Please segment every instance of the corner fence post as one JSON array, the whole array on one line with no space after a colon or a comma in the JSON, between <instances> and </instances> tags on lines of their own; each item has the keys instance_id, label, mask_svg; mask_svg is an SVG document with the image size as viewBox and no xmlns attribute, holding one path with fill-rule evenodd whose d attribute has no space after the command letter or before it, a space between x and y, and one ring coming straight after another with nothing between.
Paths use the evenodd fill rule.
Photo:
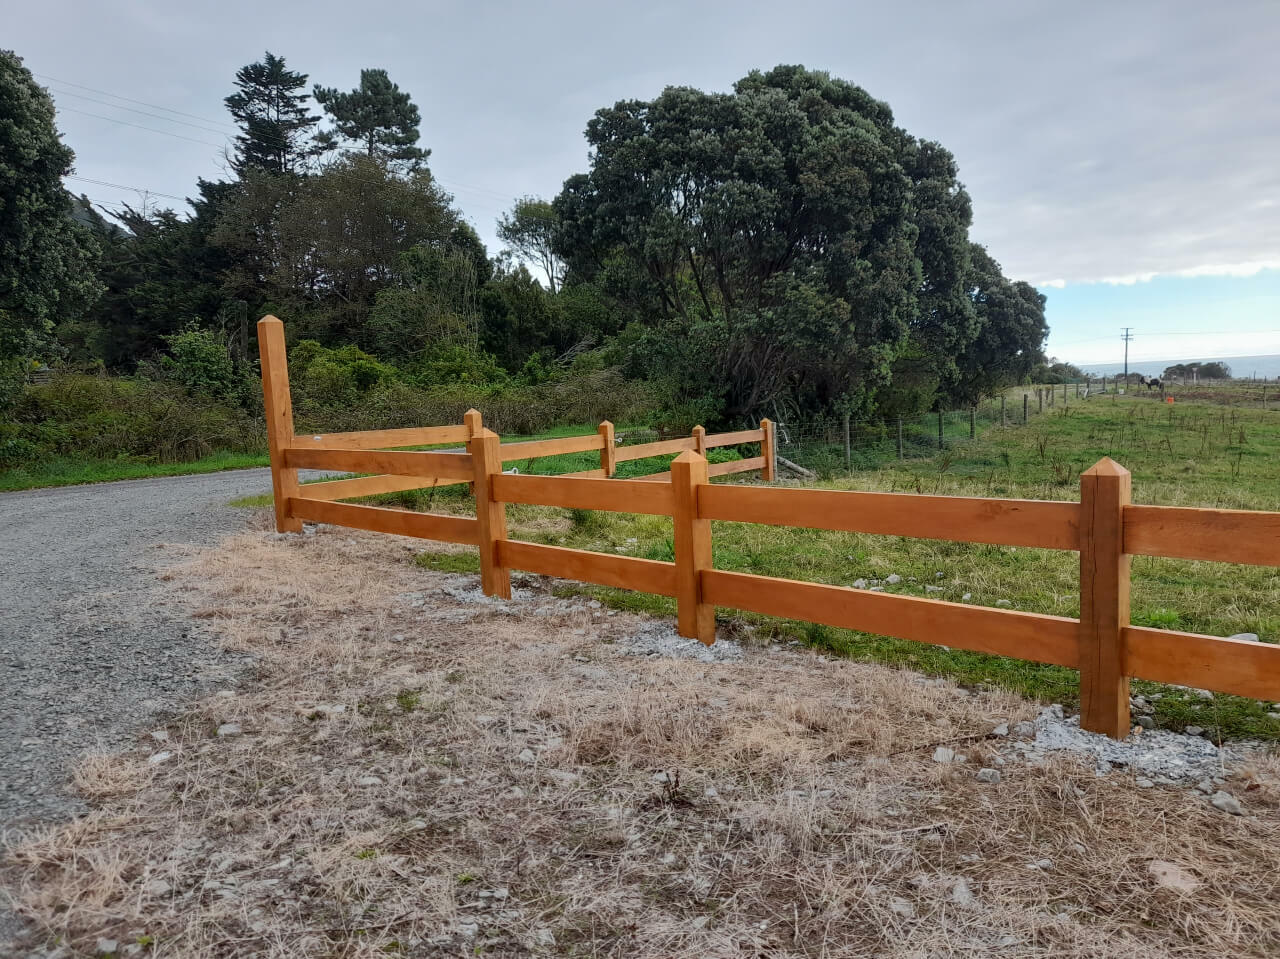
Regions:
<instances>
[{"instance_id":1,"label":"corner fence post","mask_svg":"<svg viewBox=\"0 0 1280 959\"><path fill-rule=\"evenodd\" d=\"M704 457L693 451L684 451L673 461L671 470L675 507L673 513L678 631L682 637L696 638L708 646L715 642L715 609L702 601L701 570L712 568L712 536L710 520L699 518L698 488L708 484L707 462Z\"/></svg>"},{"instance_id":2,"label":"corner fence post","mask_svg":"<svg viewBox=\"0 0 1280 959\"><path fill-rule=\"evenodd\" d=\"M601 468L606 478L612 478L616 471L616 445L614 425L611 421L601 421L598 427L598 432L602 438L602 445L600 457Z\"/></svg>"},{"instance_id":3,"label":"corner fence post","mask_svg":"<svg viewBox=\"0 0 1280 959\"><path fill-rule=\"evenodd\" d=\"M507 539L507 528L505 504L493 498L492 477L501 473L500 437L490 429L482 429L466 443L474 465L474 492L478 525L482 591L486 595L510 599L511 594L510 571L502 565L498 544Z\"/></svg>"},{"instance_id":4,"label":"corner fence post","mask_svg":"<svg viewBox=\"0 0 1280 959\"><path fill-rule=\"evenodd\" d=\"M705 456L706 454L706 431L704 427L700 425L696 425L692 430L691 435L695 444L695 451Z\"/></svg>"},{"instance_id":5,"label":"corner fence post","mask_svg":"<svg viewBox=\"0 0 1280 959\"><path fill-rule=\"evenodd\" d=\"M257 323L260 352L260 362L277 532L302 532L302 521L290 515L288 499L299 495L298 469L286 467L285 451L292 443L294 436L286 350L283 324L276 316L267 315Z\"/></svg>"},{"instance_id":6,"label":"corner fence post","mask_svg":"<svg viewBox=\"0 0 1280 959\"><path fill-rule=\"evenodd\" d=\"M1079 662L1082 728L1121 740L1130 732L1129 679L1125 672L1123 631L1130 623L1130 577L1131 557L1125 553L1123 540L1124 508L1131 503L1131 473L1106 456L1093 467L1081 474Z\"/></svg>"},{"instance_id":7,"label":"corner fence post","mask_svg":"<svg viewBox=\"0 0 1280 959\"><path fill-rule=\"evenodd\" d=\"M767 482L775 481L776 475L777 451L776 444L776 431L774 423L769 418L763 418L760 424L763 435L761 450L764 462L762 467L761 478Z\"/></svg>"},{"instance_id":8,"label":"corner fence post","mask_svg":"<svg viewBox=\"0 0 1280 959\"><path fill-rule=\"evenodd\" d=\"M463 425L468 429L468 440L474 437L482 431L483 427L482 414L476 408L471 408L463 415Z\"/></svg>"}]
</instances>

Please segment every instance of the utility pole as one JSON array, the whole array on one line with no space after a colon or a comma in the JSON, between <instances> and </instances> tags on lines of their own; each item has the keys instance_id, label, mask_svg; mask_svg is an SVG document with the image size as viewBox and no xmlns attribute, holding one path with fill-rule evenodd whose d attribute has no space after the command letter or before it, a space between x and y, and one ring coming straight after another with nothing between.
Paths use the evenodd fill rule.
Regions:
<instances>
[{"instance_id":1,"label":"utility pole","mask_svg":"<svg viewBox=\"0 0 1280 959\"><path fill-rule=\"evenodd\" d=\"M1128 354L1129 344L1133 338L1132 328L1126 327L1123 332L1122 337L1124 344L1124 382L1126 393L1129 383L1128 376L1129 372L1128 363Z\"/></svg>"}]
</instances>

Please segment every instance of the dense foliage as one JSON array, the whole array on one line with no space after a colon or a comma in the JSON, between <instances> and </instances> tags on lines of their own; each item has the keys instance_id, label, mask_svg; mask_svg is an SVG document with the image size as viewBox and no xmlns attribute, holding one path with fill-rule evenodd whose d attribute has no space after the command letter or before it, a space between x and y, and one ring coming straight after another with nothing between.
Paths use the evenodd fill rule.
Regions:
<instances>
[{"instance_id":1,"label":"dense foliage","mask_svg":"<svg viewBox=\"0 0 1280 959\"><path fill-rule=\"evenodd\" d=\"M587 126L591 167L570 178L554 201L522 196L496 226L506 250L493 257L430 170L417 104L382 69L364 69L354 90L322 86L270 52L235 73L225 104L239 129L228 181L198 181L187 211L126 206L106 217L61 187L73 156L57 137L51 100L12 53L0 56L4 116L0 118L0 345L12 371L36 362L132 378L109 389L76 377L67 391L137 413L145 401L217 404L236 425L260 416L253 323L273 312L289 325L300 419L399 425L411 411L422 422L446 421L480 400L516 428L552 426L560 417L622 414L675 426L721 426L783 411L875 417L962 403L1027 376L1043 361L1044 300L1032 287L1006 279L992 257L968 238L971 208L951 153L896 126L889 107L850 83L796 66L751 73L726 94L672 87L651 101L624 101L598 111ZM0 427L0 437L63 451L63 440L40 432L33 417L72 407L37 395Z\"/></svg>"}]
</instances>

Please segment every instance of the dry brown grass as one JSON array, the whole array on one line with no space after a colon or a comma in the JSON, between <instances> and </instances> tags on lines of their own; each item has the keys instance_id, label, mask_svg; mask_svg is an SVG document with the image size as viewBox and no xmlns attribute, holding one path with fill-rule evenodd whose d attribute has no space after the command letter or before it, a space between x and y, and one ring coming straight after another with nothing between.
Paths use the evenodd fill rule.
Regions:
<instances>
[{"instance_id":1,"label":"dry brown grass","mask_svg":"<svg viewBox=\"0 0 1280 959\"><path fill-rule=\"evenodd\" d=\"M971 694L892 670L777 649L749 649L742 663L711 663L630 655L624 641L640 621L539 595L516 604L480 604L439 592L470 580L417 570L407 540L328 530L285 540L257 531L191 557L168 575L175 589L230 647L258 657L256 685L196 703L158 744L144 733L134 752L86 759L75 781L95 810L77 822L11 841L6 871L13 896L44 937L91 955L100 936L178 957L457 955L724 956L1263 956L1280 951L1280 767L1264 758L1231 785L1249 815L1234 819L1177 789L1136 790L1120 773L1101 779L1079 764L1006 765L1001 785L977 784L973 771L997 746L983 737L997 722L1031 716L1032 706L1001 693ZM964 766L932 763L933 744L974 736ZM1151 863L1171 862L1197 889L1185 893L1156 884ZM243 735L217 738L214 730L227 721L242 724ZM146 758L161 748L174 755L152 766Z\"/></svg>"}]
</instances>

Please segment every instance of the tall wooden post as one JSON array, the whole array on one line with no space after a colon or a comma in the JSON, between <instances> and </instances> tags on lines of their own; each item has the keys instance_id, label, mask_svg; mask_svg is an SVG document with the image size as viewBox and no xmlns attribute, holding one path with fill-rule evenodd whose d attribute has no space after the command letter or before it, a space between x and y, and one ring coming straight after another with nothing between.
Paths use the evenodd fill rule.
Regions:
<instances>
[{"instance_id":1,"label":"tall wooden post","mask_svg":"<svg viewBox=\"0 0 1280 959\"><path fill-rule=\"evenodd\" d=\"M598 432L602 438L602 445L600 457L602 471L607 478L613 477L616 471L616 443L614 425L608 420L599 423Z\"/></svg>"},{"instance_id":2,"label":"tall wooden post","mask_svg":"<svg viewBox=\"0 0 1280 959\"><path fill-rule=\"evenodd\" d=\"M702 601L700 571L712 568L712 536L710 520L699 518L698 490L709 483L706 458L693 451L684 451L673 461L671 472L675 504L673 515L678 623L678 631L681 636L698 639L708 646L715 642L715 609Z\"/></svg>"},{"instance_id":3,"label":"tall wooden post","mask_svg":"<svg viewBox=\"0 0 1280 959\"><path fill-rule=\"evenodd\" d=\"M695 444L695 451L705 456L706 454L706 431L703 426L699 425L692 428L691 434Z\"/></svg>"},{"instance_id":4,"label":"tall wooden post","mask_svg":"<svg viewBox=\"0 0 1280 959\"><path fill-rule=\"evenodd\" d=\"M476 408L471 408L464 414L463 423L467 428L468 432L468 439L473 438L483 430L483 425L482 414Z\"/></svg>"},{"instance_id":5,"label":"tall wooden post","mask_svg":"<svg viewBox=\"0 0 1280 959\"><path fill-rule=\"evenodd\" d=\"M900 461L904 459L903 428L903 417L897 416L897 456Z\"/></svg>"},{"instance_id":6,"label":"tall wooden post","mask_svg":"<svg viewBox=\"0 0 1280 959\"><path fill-rule=\"evenodd\" d=\"M478 524L482 590L486 596L511 597L510 572L501 562L498 543L507 539L506 504L493 500L492 477L501 473L500 437L490 429L482 429L466 443L473 460L474 472L473 484Z\"/></svg>"},{"instance_id":7,"label":"tall wooden post","mask_svg":"<svg viewBox=\"0 0 1280 959\"><path fill-rule=\"evenodd\" d=\"M260 360L276 523L278 532L302 532L302 520L291 517L288 499L298 496L298 470L287 467L285 450L292 444L294 436L286 350L283 324L277 317L268 315L262 318L257 324L260 353Z\"/></svg>"},{"instance_id":8,"label":"tall wooden post","mask_svg":"<svg viewBox=\"0 0 1280 959\"><path fill-rule=\"evenodd\" d=\"M1043 388L1037 388L1038 408L1038 413L1043 413L1044 403Z\"/></svg>"},{"instance_id":9,"label":"tall wooden post","mask_svg":"<svg viewBox=\"0 0 1280 959\"><path fill-rule=\"evenodd\" d=\"M1023 416L1022 420L1024 427L1028 422L1028 407L1029 395L1024 392L1023 401Z\"/></svg>"},{"instance_id":10,"label":"tall wooden post","mask_svg":"<svg viewBox=\"0 0 1280 959\"><path fill-rule=\"evenodd\" d=\"M846 471L851 473L851 418L850 413L846 410L843 414L844 447Z\"/></svg>"},{"instance_id":11,"label":"tall wooden post","mask_svg":"<svg viewBox=\"0 0 1280 959\"><path fill-rule=\"evenodd\" d=\"M761 449L764 462L762 467L761 478L768 483L776 479L777 454L775 425L770 419L766 418L761 420L760 426L763 433Z\"/></svg>"},{"instance_id":12,"label":"tall wooden post","mask_svg":"<svg viewBox=\"0 0 1280 959\"><path fill-rule=\"evenodd\" d=\"M943 413L940 409L937 414L937 426L938 448L941 451L944 447L944 424Z\"/></svg>"},{"instance_id":13,"label":"tall wooden post","mask_svg":"<svg viewBox=\"0 0 1280 959\"><path fill-rule=\"evenodd\" d=\"M1123 510L1131 501L1131 473L1106 456L1081 476L1080 549L1080 605L1079 654L1082 728L1120 739L1130 733L1129 679L1125 672L1122 630L1130 624L1130 556L1123 552Z\"/></svg>"},{"instance_id":14,"label":"tall wooden post","mask_svg":"<svg viewBox=\"0 0 1280 959\"><path fill-rule=\"evenodd\" d=\"M1000 422L1002 427L1007 426L1007 417L1006 413L1007 399L1006 395L1002 393L1000 399Z\"/></svg>"}]
</instances>

